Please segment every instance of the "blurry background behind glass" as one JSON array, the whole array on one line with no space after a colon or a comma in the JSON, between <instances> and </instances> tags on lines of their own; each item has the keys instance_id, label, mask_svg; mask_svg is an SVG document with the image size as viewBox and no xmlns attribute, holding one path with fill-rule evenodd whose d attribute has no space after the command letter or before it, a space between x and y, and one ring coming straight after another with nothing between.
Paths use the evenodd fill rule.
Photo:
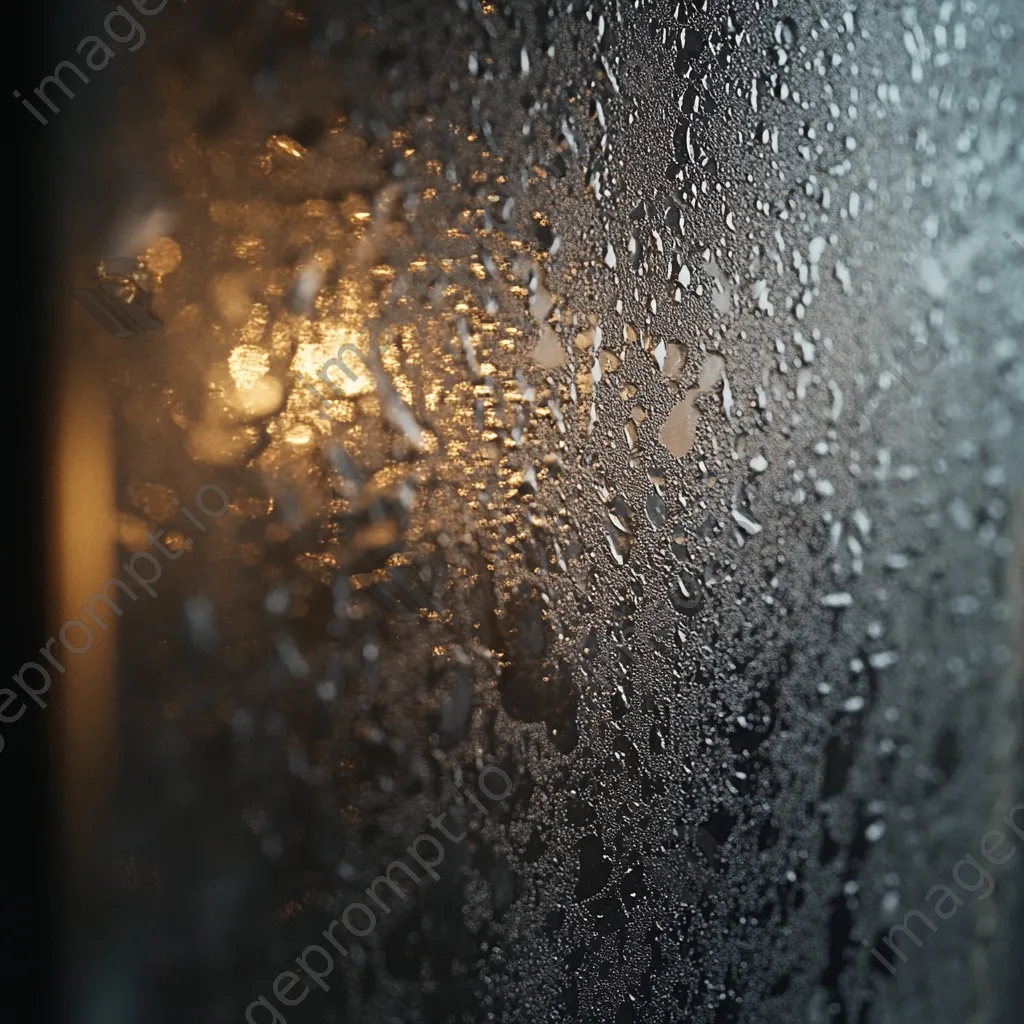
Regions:
<instances>
[{"instance_id":1,"label":"blurry background behind glass","mask_svg":"<svg viewBox=\"0 0 1024 1024\"><path fill-rule=\"evenodd\" d=\"M54 687L52 707L6 730L5 773L45 733L50 744L12 787L28 815L62 795L51 838L29 824L11 830L26 873L59 862L49 879L15 887L38 934L51 900L57 940L46 959L68 984L71 1021L233 1020L330 918L317 901L352 898L419 829L452 775L484 758L520 770L518 796L496 833L393 928L349 979L349 1010L314 992L295 1020L420 1019L542 1012L596 1020L649 1020L705 998L704 974L772 1017L883 1021L1009 1021L1009 942L1021 884L1008 874L972 939L950 921L892 982L875 976L856 936L877 942L1019 794L1019 664L1005 659L1013 617L1004 547L1020 485L1020 257L1001 232L1020 229L1020 72L1007 62L1014 11L904 14L881 8L814 21L804 11L682 13L665 4L618 22L617 8L578 4L556 16L534 9L405 4L362 8L326 3L170 5L147 22L143 48L118 55L45 130L48 200L17 202L54 215L24 237L49 240L32 272L60 343L16 345L15 400L27 400L14 548L35 556L15 575L18 664L124 561L140 528L160 521L167 494L222 480L240 512L170 573L159 601L135 609ZM70 299L124 228L167 206L184 255L157 294L166 330L122 343L105 335ZM850 455L829 419L837 382L848 403L876 392L880 356L914 329L941 348L945 362ZM333 403L328 426L297 384L350 338L374 358L368 315L384 319L378 366ZM377 590L396 567L416 571L444 601L412 619L382 611ZM74 7L18 81L22 92L95 27L101 11ZM703 897L691 893L701 854L675 841L700 827L721 847ZM307 318L293 292L303 272L326 271L333 306ZM282 409L250 418L255 386L270 376L287 388ZM794 296L827 323L817 338L783 302ZM914 71L924 37L956 59ZM50 527L48 607L39 591L42 524ZM843 58L802 73L805 41ZM705 1019L743 1019L730 994ZM919 656L889 661L889 632ZM414 313L395 297L407 271ZM489 676L481 649L505 656ZM720 233L736 245L705 258ZM764 59L749 87L745 59Z\"/></svg>"}]
</instances>

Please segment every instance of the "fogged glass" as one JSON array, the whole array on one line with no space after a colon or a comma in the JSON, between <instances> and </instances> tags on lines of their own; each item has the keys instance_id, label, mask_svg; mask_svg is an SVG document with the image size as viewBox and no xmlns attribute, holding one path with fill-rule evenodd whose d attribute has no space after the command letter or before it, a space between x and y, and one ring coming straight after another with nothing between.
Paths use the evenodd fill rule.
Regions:
<instances>
[{"instance_id":1,"label":"fogged glass","mask_svg":"<svg viewBox=\"0 0 1024 1024\"><path fill-rule=\"evenodd\" d=\"M68 1019L77 1022L740 1022L1010 1024L1021 936L1022 446L1022 139L1019 5L790 3L261 2L129 10L147 39L118 46L96 134L69 127L78 109L53 84L43 89L96 189L70 193L63 375L62 614L44 672L60 697L69 886Z\"/></svg>"}]
</instances>

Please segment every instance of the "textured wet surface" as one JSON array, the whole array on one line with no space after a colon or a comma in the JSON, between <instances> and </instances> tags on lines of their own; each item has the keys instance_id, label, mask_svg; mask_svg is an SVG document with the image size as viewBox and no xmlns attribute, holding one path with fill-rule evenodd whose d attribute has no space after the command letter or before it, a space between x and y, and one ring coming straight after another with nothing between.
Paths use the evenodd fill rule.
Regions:
<instances>
[{"instance_id":1,"label":"textured wet surface","mask_svg":"<svg viewBox=\"0 0 1024 1024\"><path fill-rule=\"evenodd\" d=\"M991 869L995 888L928 932L892 977L870 954L1021 799L1020 515L1024 441L1024 257L1003 232L1024 236L1020 39L1024 8L962 2L923 6L660 4L258 4L179 10L140 87L123 100L125 191L173 216L146 240L163 332L119 349L110 368L123 544L130 550L153 525L196 550L167 571L160 599L128 610L121 632L122 769L118 821L105 842L110 891L83 968L83 1021L235 1021L273 982L443 810L467 838L364 938L345 933L345 961L284 1018L315 1022L1009 1022L1010 971L1020 950L1021 858ZM170 500L211 481L229 493L231 510L197 540ZM483 814L467 796L490 764L513 779L512 795Z\"/></svg>"}]
</instances>

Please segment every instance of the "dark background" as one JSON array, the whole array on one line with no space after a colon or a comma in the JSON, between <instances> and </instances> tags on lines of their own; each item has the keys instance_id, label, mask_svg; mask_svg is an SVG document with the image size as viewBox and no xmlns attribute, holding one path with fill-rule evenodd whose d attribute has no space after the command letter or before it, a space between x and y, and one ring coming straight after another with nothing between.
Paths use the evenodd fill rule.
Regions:
<instances>
[{"instance_id":1,"label":"dark background","mask_svg":"<svg viewBox=\"0 0 1024 1024\"><path fill-rule=\"evenodd\" d=\"M15 20L9 35L6 124L13 132L6 158L9 171L6 236L10 280L7 307L15 317L7 332L6 359L7 398L3 404L11 474L6 504L7 523L4 568L7 590L8 643L4 651L9 673L29 655L34 638L44 636L46 561L44 540L49 508L45 490L54 394L52 319L58 214L54 206L54 156L59 142L52 125L45 127L34 120L11 93L16 89L29 96L33 85L56 64L54 20L67 13L65 3L14 6L7 15ZM48 1021L55 1018L59 965L55 936L55 775L48 741L54 725L53 716L32 709L15 724L3 726L5 745L2 755L5 801L3 832L6 864L3 887L5 968L10 972L3 1003L11 1021L19 1018Z\"/></svg>"}]
</instances>

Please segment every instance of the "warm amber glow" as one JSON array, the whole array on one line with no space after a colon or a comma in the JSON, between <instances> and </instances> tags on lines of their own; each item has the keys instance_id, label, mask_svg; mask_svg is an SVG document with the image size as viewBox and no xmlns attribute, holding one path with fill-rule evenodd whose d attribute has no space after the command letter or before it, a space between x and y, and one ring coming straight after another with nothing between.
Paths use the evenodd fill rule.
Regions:
<instances>
[{"instance_id":1,"label":"warm amber glow","mask_svg":"<svg viewBox=\"0 0 1024 1024\"><path fill-rule=\"evenodd\" d=\"M143 263L155 277L161 278L175 271L181 263L182 255L180 246L175 240L169 237L161 237L152 243L147 249L142 259Z\"/></svg>"},{"instance_id":2,"label":"warm amber glow","mask_svg":"<svg viewBox=\"0 0 1024 1024\"><path fill-rule=\"evenodd\" d=\"M243 344L235 347L229 357L229 371L236 387L241 390L250 388L258 382L269 370L270 358L266 351L254 345Z\"/></svg>"},{"instance_id":3,"label":"warm amber glow","mask_svg":"<svg viewBox=\"0 0 1024 1024\"><path fill-rule=\"evenodd\" d=\"M320 338L316 341L299 343L292 365L293 372L299 372L315 382L328 361L337 357L340 348L349 344L354 345L365 355L367 349L366 342L351 328L338 325L325 325L319 332ZM372 390L372 381L362 360L352 352L342 352L342 361L357 377L353 380L335 364L328 367L326 372L334 387L346 397L354 397ZM327 387L321 383L320 387L325 395L329 394ZM312 401L312 396L304 392L307 397Z\"/></svg>"},{"instance_id":4,"label":"warm amber glow","mask_svg":"<svg viewBox=\"0 0 1024 1024\"><path fill-rule=\"evenodd\" d=\"M309 444L312 439L312 432L309 426L303 424L299 424L289 429L285 436L285 440L290 444L297 447Z\"/></svg>"},{"instance_id":5,"label":"warm amber glow","mask_svg":"<svg viewBox=\"0 0 1024 1024\"><path fill-rule=\"evenodd\" d=\"M54 555L57 569L49 619L55 626L69 618L117 571L114 452L105 381L97 352L77 334L65 341L55 453ZM64 674L55 673L50 697L60 716L60 754L68 862L82 877L74 880L84 893L98 855L95 840L97 825L113 790L117 743L117 659L115 655L119 624L115 619L105 631L96 628L92 648L83 657L66 659Z\"/></svg>"}]
</instances>

